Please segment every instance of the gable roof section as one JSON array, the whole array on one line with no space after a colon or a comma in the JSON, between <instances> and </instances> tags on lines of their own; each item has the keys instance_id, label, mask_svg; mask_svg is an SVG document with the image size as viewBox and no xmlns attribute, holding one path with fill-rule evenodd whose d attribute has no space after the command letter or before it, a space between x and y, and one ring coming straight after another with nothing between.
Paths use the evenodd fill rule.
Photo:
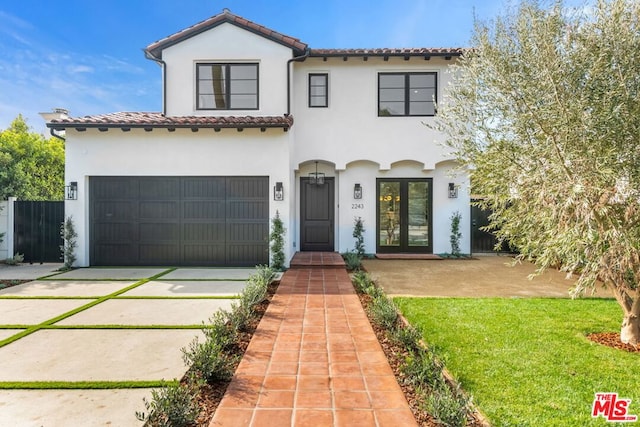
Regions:
<instances>
[{"instance_id":1,"label":"gable roof section","mask_svg":"<svg viewBox=\"0 0 640 427\"><path fill-rule=\"evenodd\" d=\"M281 128L286 131L293 125L293 116L226 116L222 117L198 116L174 116L170 117L157 112L120 112L116 113L71 118L55 119L46 124L49 128L57 130L74 129L81 131L90 128L96 128L102 131L110 129L121 129L125 131L134 128L141 128L149 131L155 129L166 129L172 131L178 128L189 128L195 131L201 128L212 128L216 130L223 128L235 128L239 130L246 128L259 128L263 130L267 128Z\"/></svg>"},{"instance_id":2,"label":"gable roof section","mask_svg":"<svg viewBox=\"0 0 640 427\"><path fill-rule=\"evenodd\" d=\"M236 15L230 12L229 9L224 9L223 12L210 18L153 43L146 47L145 52L153 58L158 59L162 59L162 51L167 48L224 23L229 23L292 49L297 57L302 54L307 50L307 45L298 39L280 33Z\"/></svg>"}]
</instances>

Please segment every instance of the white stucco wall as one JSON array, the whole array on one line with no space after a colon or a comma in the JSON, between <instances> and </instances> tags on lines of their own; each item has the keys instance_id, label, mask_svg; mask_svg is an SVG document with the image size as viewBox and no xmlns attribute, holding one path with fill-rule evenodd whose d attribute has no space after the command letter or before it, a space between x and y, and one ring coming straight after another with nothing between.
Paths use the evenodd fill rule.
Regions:
<instances>
[{"instance_id":1,"label":"white stucco wall","mask_svg":"<svg viewBox=\"0 0 640 427\"><path fill-rule=\"evenodd\" d=\"M89 209L88 186L90 176L269 176L271 190L277 181L284 182L285 200L276 203L270 195L270 219L278 209L285 224L290 224L289 167L289 134L281 129L267 129L264 133L257 129L245 129L242 133L232 129L224 129L217 133L212 129L201 129L197 134L187 129L179 129L173 132L160 129L149 132L134 129L126 133L116 129L105 132L90 129L85 132L67 131L65 182L78 181L78 199L65 201L65 216L72 216L79 234L77 256L77 266L89 266ZM290 254L289 248L286 255L288 260Z\"/></svg>"},{"instance_id":2,"label":"white stucco wall","mask_svg":"<svg viewBox=\"0 0 640 427\"><path fill-rule=\"evenodd\" d=\"M346 164L360 160L370 160L379 164L381 169L389 169L392 163L405 160L413 160L423 163L425 169L433 169L438 162L450 159L441 145L444 136L427 128L423 123L433 123L435 117L378 117L378 72L438 72L438 103L446 102L446 88L449 82L449 75L445 71L452 61L436 58L426 61L418 56L406 61L401 58L389 58L388 62L380 58L372 57L366 62L359 58L349 58L346 62L341 58L330 58L325 62L318 58L310 58L303 62L294 64L293 94L294 116L296 123L296 143L291 162L296 165L311 159L323 159L335 164L337 169L344 169ZM308 73L329 73L329 108L308 108Z\"/></svg>"},{"instance_id":3,"label":"white stucco wall","mask_svg":"<svg viewBox=\"0 0 640 427\"><path fill-rule=\"evenodd\" d=\"M166 114L170 116L193 115L202 116L239 115L283 115L287 108L286 70L287 60L292 57L291 49L228 23L224 23L206 32L197 35L168 48L163 51L163 59L166 65L167 86L166 90L167 108ZM195 96L196 92L196 65L200 62L250 62L259 64L259 110L196 110Z\"/></svg>"},{"instance_id":4,"label":"white stucco wall","mask_svg":"<svg viewBox=\"0 0 640 427\"><path fill-rule=\"evenodd\" d=\"M330 176L336 176L336 222L335 233L336 251L343 252L354 249L354 240L352 236L354 217L360 216L364 219L366 252L376 253L376 178L433 178L433 253L450 252L450 217L456 210L462 214L462 233L461 248L463 252L470 253L470 216L468 179L465 174L453 177L455 166L452 157L443 146L444 136L429 129L423 123L433 123L435 117L378 117L378 72L438 72L438 100L440 104L446 102L446 89L450 77L446 69L452 62L441 58L433 58L429 61L419 58L411 58L408 62L401 58L391 58L387 61L372 57L366 62L359 58L330 58L326 61L314 57L300 63L294 63L293 93L294 121L291 167L299 171L298 176L306 176L314 167L314 161L320 161L320 169ZM308 73L329 73L329 108L308 108ZM459 186L457 199L449 199L447 191L449 181ZM363 188L363 200L353 200L353 185L359 182ZM296 241L299 241L299 223L297 225Z\"/></svg>"}]
</instances>

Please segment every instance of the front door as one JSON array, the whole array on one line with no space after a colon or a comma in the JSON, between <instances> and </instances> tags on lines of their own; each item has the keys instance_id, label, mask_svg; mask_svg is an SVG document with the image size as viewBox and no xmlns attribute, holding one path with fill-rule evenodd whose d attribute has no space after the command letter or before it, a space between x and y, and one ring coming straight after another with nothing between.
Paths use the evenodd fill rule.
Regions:
<instances>
[{"instance_id":1,"label":"front door","mask_svg":"<svg viewBox=\"0 0 640 427\"><path fill-rule=\"evenodd\" d=\"M385 179L377 179L377 239L376 250L380 253L431 253L433 248L432 241L432 178L425 178Z\"/></svg>"},{"instance_id":2,"label":"front door","mask_svg":"<svg viewBox=\"0 0 640 427\"><path fill-rule=\"evenodd\" d=\"M307 177L301 177L301 251L334 251L334 178L325 178L323 184L318 184L312 183Z\"/></svg>"}]
</instances>

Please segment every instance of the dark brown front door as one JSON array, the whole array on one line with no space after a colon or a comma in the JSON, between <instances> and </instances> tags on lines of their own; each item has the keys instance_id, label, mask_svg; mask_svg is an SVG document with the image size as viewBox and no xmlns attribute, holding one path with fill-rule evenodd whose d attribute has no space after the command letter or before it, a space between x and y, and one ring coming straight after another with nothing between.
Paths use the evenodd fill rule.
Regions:
<instances>
[{"instance_id":1,"label":"dark brown front door","mask_svg":"<svg viewBox=\"0 0 640 427\"><path fill-rule=\"evenodd\" d=\"M324 183L320 185L312 183L308 178L301 178L301 251L334 251L334 178L325 178Z\"/></svg>"}]
</instances>

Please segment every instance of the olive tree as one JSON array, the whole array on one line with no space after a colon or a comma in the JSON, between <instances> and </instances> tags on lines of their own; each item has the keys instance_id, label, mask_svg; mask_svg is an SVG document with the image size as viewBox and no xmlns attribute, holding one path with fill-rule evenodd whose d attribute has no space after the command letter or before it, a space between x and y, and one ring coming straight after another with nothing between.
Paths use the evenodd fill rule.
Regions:
<instances>
[{"instance_id":1,"label":"olive tree","mask_svg":"<svg viewBox=\"0 0 640 427\"><path fill-rule=\"evenodd\" d=\"M439 108L439 121L433 126L447 134L449 147L455 150L461 163L470 169L473 191L485 197L478 204L493 211L490 227L501 243L506 241L519 250L521 258L535 262L541 271L548 267L558 267L579 277L572 296L582 295L601 283L612 291L623 311L621 338L622 342L638 344L640 335L640 85L640 2L631 0L600 0L590 8L569 9L560 0L545 8L535 1L526 0L493 21L476 23L471 47L453 67L448 99Z\"/></svg>"}]
</instances>

